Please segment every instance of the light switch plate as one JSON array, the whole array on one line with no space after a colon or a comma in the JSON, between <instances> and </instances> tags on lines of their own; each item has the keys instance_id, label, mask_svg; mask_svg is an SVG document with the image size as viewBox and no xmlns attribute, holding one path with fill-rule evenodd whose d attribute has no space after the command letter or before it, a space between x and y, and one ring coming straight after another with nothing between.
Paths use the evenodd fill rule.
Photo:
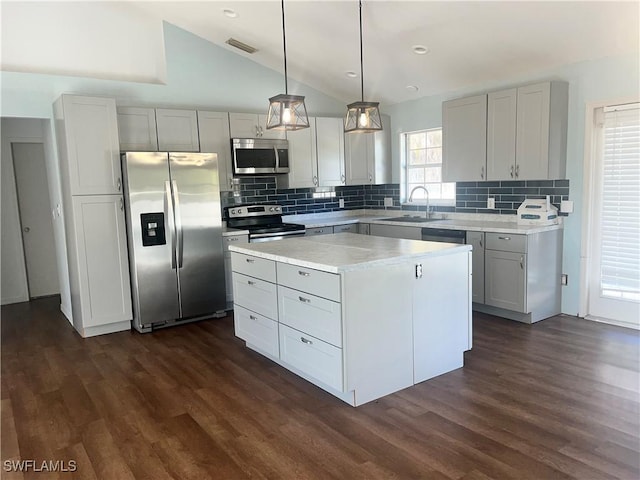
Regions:
<instances>
[{"instance_id":1,"label":"light switch plate","mask_svg":"<svg viewBox=\"0 0 640 480\"><path fill-rule=\"evenodd\" d=\"M560 208L560 212L565 213L573 213L574 209L573 201L567 200L562 200L561 203Z\"/></svg>"},{"instance_id":2,"label":"light switch plate","mask_svg":"<svg viewBox=\"0 0 640 480\"><path fill-rule=\"evenodd\" d=\"M495 198L493 197L488 197L487 200L487 209L495 209Z\"/></svg>"},{"instance_id":3,"label":"light switch plate","mask_svg":"<svg viewBox=\"0 0 640 480\"><path fill-rule=\"evenodd\" d=\"M341 198L339 200L339 208L344 208L344 200L345 199Z\"/></svg>"}]
</instances>

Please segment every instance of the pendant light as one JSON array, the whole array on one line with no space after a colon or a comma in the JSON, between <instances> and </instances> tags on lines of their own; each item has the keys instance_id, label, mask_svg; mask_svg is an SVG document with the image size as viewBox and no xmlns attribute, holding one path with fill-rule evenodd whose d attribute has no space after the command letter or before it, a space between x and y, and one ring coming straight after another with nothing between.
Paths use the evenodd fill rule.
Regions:
<instances>
[{"instance_id":1,"label":"pendant light","mask_svg":"<svg viewBox=\"0 0 640 480\"><path fill-rule=\"evenodd\" d=\"M285 93L269 98L270 103L267 118L266 129L287 130L296 130L305 128L309 128L309 122L303 95L288 95L287 65L286 52L285 18L284 5L284 0L281 0L282 14L282 24L284 55L284 67Z\"/></svg>"},{"instance_id":2,"label":"pendant light","mask_svg":"<svg viewBox=\"0 0 640 480\"><path fill-rule=\"evenodd\" d=\"M344 133L365 133L379 131L383 130L379 109L379 102L364 102L363 58L362 33L362 1L359 0L360 38L361 100L347 105L348 110L344 124Z\"/></svg>"}]
</instances>

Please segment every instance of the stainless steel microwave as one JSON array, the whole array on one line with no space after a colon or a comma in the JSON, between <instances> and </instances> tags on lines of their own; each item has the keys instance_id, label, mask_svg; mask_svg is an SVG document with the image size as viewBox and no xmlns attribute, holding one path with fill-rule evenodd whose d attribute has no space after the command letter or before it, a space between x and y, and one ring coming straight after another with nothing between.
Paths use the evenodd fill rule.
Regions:
<instances>
[{"instance_id":1,"label":"stainless steel microwave","mask_svg":"<svg viewBox=\"0 0 640 480\"><path fill-rule=\"evenodd\" d=\"M284 174L289 172L288 141L280 139L232 138L231 145L234 174L241 175L266 174Z\"/></svg>"}]
</instances>

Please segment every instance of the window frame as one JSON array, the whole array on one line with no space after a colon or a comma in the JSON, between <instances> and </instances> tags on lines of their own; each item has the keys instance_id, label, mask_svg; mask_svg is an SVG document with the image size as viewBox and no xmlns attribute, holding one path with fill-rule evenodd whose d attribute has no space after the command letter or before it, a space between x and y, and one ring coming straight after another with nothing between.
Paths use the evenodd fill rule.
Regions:
<instances>
[{"instance_id":1,"label":"window frame","mask_svg":"<svg viewBox=\"0 0 640 480\"><path fill-rule=\"evenodd\" d=\"M408 162L409 158L408 145L408 136L413 134L437 131L442 131L442 127L434 127L400 133L400 175L401 179L400 188L400 203L404 206L426 206L426 200L420 199L415 200L409 203L408 199L409 195L408 186L408 171L409 167ZM429 199L429 206L442 206L455 207L456 203L455 182L440 182L440 184L453 183L454 187L454 197L451 199ZM425 182L425 186L426 184L435 182ZM442 169L442 162L439 167Z\"/></svg>"}]
</instances>

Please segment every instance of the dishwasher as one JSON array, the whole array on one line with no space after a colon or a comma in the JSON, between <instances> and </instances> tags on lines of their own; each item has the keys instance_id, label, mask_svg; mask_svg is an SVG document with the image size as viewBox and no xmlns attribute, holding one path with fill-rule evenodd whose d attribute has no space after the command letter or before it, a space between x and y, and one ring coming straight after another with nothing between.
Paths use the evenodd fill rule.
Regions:
<instances>
[{"instance_id":1,"label":"dishwasher","mask_svg":"<svg viewBox=\"0 0 640 480\"><path fill-rule=\"evenodd\" d=\"M462 230L441 229L435 228L430 228L422 228L421 237L423 241L444 242L448 243L465 244L466 242L466 231Z\"/></svg>"}]
</instances>

